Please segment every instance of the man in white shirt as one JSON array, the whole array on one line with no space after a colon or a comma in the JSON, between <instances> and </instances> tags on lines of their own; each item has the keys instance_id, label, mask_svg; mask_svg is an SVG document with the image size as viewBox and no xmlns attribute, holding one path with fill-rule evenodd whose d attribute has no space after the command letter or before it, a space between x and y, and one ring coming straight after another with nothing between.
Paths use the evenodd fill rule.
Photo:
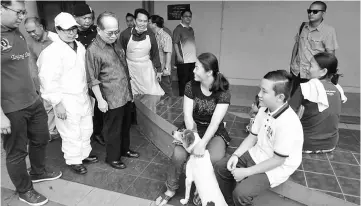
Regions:
<instances>
[{"instance_id":1,"label":"man in white shirt","mask_svg":"<svg viewBox=\"0 0 361 206\"><path fill-rule=\"evenodd\" d=\"M56 30L61 41L54 42L45 49L40 55L37 62L39 70L39 76L41 84L41 92L42 98L51 103L54 109L56 117L55 122L62 139L62 149L66 163L75 172L79 174L85 174L87 170L83 163L94 163L98 161L97 156L89 156L91 149L90 140L93 130L92 116L93 108L88 91L85 67L85 48L81 43L75 40L77 33L78 25L72 15L68 13L62 12L54 18Z\"/></svg>"},{"instance_id":2,"label":"man in white shirt","mask_svg":"<svg viewBox=\"0 0 361 206\"><path fill-rule=\"evenodd\" d=\"M260 194L264 190L275 187L286 181L291 174L298 168L302 160L303 132L301 123L296 113L289 107L288 102L292 86L291 75L284 70L278 70L267 73L261 81L261 89L258 95L261 108L257 114L249 135L232 155L221 160L215 166L215 172L219 185L228 205L244 206L248 205L252 205L252 200Z\"/></svg>"}]
</instances>

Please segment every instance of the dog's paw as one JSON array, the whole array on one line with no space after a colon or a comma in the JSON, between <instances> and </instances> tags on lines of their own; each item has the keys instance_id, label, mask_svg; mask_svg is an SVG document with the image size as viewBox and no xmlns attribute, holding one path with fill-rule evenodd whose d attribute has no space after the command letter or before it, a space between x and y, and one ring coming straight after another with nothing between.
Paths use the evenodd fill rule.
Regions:
<instances>
[{"instance_id":1,"label":"dog's paw","mask_svg":"<svg viewBox=\"0 0 361 206\"><path fill-rule=\"evenodd\" d=\"M180 202L181 204L186 205L188 203L188 199L181 199Z\"/></svg>"}]
</instances>

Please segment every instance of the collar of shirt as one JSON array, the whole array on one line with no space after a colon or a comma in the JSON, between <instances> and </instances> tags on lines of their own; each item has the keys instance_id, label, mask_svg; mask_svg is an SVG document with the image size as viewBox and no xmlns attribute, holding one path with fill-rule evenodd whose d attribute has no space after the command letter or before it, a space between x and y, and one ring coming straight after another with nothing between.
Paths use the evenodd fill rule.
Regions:
<instances>
[{"instance_id":1,"label":"collar of shirt","mask_svg":"<svg viewBox=\"0 0 361 206\"><path fill-rule=\"evenodd\" d=\"M147 33L148 29L145 30L140 33L138 33L136 27L133 27L132 29L132 33L130 34L134 34L132 35L139 37Z\"/></svg>"},{"instance_id":2,"label":"collar of shirt","mask_svg":"<svg viewBox=\"0 0 361 206\"><path fill-rule=\"evenodd\" d=\"M101 49L105 49L103 48L107 45L112 47L113 46L107 43L101 38L99 34L97 34L95 42L96 40L98 44ZM113 44L117 44L115 43L117 42L113 43Z\"/></svg>"},{"instance_id":3,"label":"collar of shirt","mask_svg":"<svg viewBox=\"0 0 361 206\"><path fill-rule=\"evenodd\" d=\"M285 103L274 111L272 112L270 112L268 108L265 111L267 114L271 116L275 119L276 119L285 111L289 108L289 106L288 102L285 102Z\"/></svg>"},{"instance_id":4,"label":"collar of shirt","mask_svg":"<svg viewBox=\"0 0 361 206\"><path fill-rule=\"evenodd\" d=\"M42 40L41 38L39 42L43 43L48 41L52 41L49 36L49 32L47 31L44 32L46 33L43 38Z\"/></svg>"},{"instance_id":5,"label":"collar of shirt","mask_svg":"<svg viewBox=\"0 0 361 206\"><path fill-rule=\"evenodd\" d=\"M183 27L187 28L190 27L188 28L193 27L191 25L191 23L188 27L181 22L180 23Z\"/></svg>"},{"instance_id":6,"label":"collar of shirt","mask_svg":"<svg viewBox=\"0 0 361 206\"><path fill-rule=\"evenodd\" d=\"M322 19L322 22L315 28L311 28L309 24L309 22L305 25L310 31L314 30L318 30L319 31L323 29L324 25L324 21Z\"/></svg>"},{"instance_id":7,"label":"collar of shirt","mask_svg":"<svg viewBox=\"0 0 361 206\"><path fill-rule=\"evenodd\" d=\"M78 43L75 39L73 42L74 44L74 48L71 47L69 43L65 42L64 41L60 39L60 41L57 41L61 44L64 44L62 45L68 47L76 52L78 48Z\"/></svg>"},{"instance_id":8,"label":"collar of shirt","mask_svg":"<svg viewBox=\"0 0 361 206\"><path fill-rule=\"evenodd\" d=\"M160 35L163 30L163 28L160 28L156 34L155 33L156 36Z\"/></svg>"},{"instance_id":9,"label":"collar of shirt","mask_svg":"<svg viewBox=\"0 0 361 206\"><path fill-rule=\"evenodd\" d=\"M142 41L146 39L146 35L147 35L149 31L147 30L146 30L143 32L139 34L136 30L134 26L131 32L131 35L133 35L133 38L131 38L135 41Z\"/></svg>"},{"instance_id":10,"label":"collar of shirt","mask_svg":"<svg viewBox=\"0 0 361 206\"><path fill-rule=\"evenodd\" d=\"M10 28L6 26L2 25L1 26L1 32L12 32L16 30L18 28Z\"/></svg>"},{"instance_id":11,"label":"collar of shirt","mask_svg":"<svg viewBox=\"0 0 361 206\"><path fill-rule=\"evenodd\" d=\"M82 31L78 29L78 34L85 34L83 35L91 33L96 32L96 26L95 25L91 25L87 30Z\"/></svg>"}]
</instances>

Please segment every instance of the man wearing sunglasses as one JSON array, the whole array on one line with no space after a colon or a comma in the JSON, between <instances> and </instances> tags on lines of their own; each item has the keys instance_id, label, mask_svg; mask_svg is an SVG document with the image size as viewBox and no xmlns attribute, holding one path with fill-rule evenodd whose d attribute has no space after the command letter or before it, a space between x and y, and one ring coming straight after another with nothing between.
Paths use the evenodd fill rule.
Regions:
<instances>
[{"instance_id":1,"label":"man wearing sunglasses","mask_svg":"<svg viewBox=\"0 0 361 206\"><path fill-rule=\"evenodd\" d=\"M106 145L106 157L105 162L115 169L123 169L127 166L121 161L121 156L135 158L139 158L139 153L130 150L131 106L133 96L130 81L130 77L126 59L125 52L121 45L117 41L119 34L118 20L114 13L108 12L104 12L99 15L97 19L97 26L98 34L93 42L89 47L86 54L87 81L89 86L92 90L98 102L98 107L100 111L104 113L103 132Z\"/></svg>"},{"instance_id":2,"label":"man wearing sunglasses","mask_svg":"<svg viewBox=\"0 0 361 206\"><path fill-rule=\"evenodd\" d=\"M324 2L320 1L314 1L307 10L309 22L302 23L300 28L296 35L295 39L296 41L292 53L291 62L290 67L293 78L293 88L291 94L292 95L299 85L304 82L308 81L309 77L307 76L307 72L311 66L310 61L313 56L318 53L323 52L328 52L334 54L336 49L338 49L338 45L336 37L336 33L334 28L324 23L324 16L326 12L327 6Z\"/></svg>"},{"instance_id":3,"label":"man wearing sunglasses","mask_svg":"<svg viewBox=\"0 0 361 206\"><path fill-rule=\"evenodd\" d=\"M2 136L3 146L6 153L6 167L11 180L15 187L20 200L30 205L43 205L47 203L48 199L34 190L33 183L49 180L54 180L58 178L63 174L59 171L55 172L45 168L46 147L50 138L47 122L47 115L43 105L36 91L34 83L31 77L28 61L30 56L25 38L20 32L18 28L20 24L25 17L26 13L24 1L2 1L0 9L1 19L1 105L0 109L1 119L1 128L0 132ZM31 169L29 173L27 170L27 166L24 158L29 154Z\"/></svg>"},{"instance_id":4,"label":"man wearing sunglasses","mask_svg":"<svg viewBox=\"0 0 361 206\"><path fill-rule=\"evenodd\" d=\"M92 114L93 108L88 92L85 67L85 47L79 42L75 40L77 34L78 26L73 16L68 13L62 12L56 16L54 20L56 32L58 33L60 40L53 43L43 50L38 59L37 63L39 70L39 76L41 84L41 93L43 98L52 104L56 115L55 122L62 139L62 149L66 163L76 174L83 174L87 173L87 169L82 163L94 163L98 161L97 156L89 156L92 149L90 142L90 138L93 132Z\"/></svg>"}]
</instances>

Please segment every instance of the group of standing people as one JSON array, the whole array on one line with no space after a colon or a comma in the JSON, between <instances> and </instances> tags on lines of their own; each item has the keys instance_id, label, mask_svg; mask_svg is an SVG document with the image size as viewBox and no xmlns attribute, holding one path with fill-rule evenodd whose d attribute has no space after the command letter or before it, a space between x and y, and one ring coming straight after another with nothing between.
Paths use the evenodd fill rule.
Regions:
<instances>
[{"instance_id":1,"label":"group of standing people","mask_svg":"<svg viewBox=\"0 0 361 206\"><path fill-rule=\"evenodd\" d=\"M122 157L139 158L139 153L129 149L134 95L139 94L162 95L166 93L171 95L171 57L174 46L179 84L179 94L184 97L184 123L180 129L192 129L195 122L202 141L194 147L193 155L201 157L207 148L210 152L211 160L215 167L216 175L222 191L229 205L251 205L254 198L263 190L283 183L297 168L302 160L302 150L309 152L328 152L333 150L338 138L338 126L342 89L337 83L337 60L334 54L338 47L334 29L323 22L323 16L326 11L326 4L319 1L313 2L308 10L309 22L303 23L297 34L291 62L291 74L283 70L271 71L263 77L259 94L259 110L250 129L250 134L231 157L224 157L230 138L222 122L230 103L229 82L220 71L217 58L213 54L207 53L196 56L194 31L191 25L192 13L189 9L181 13L181 22L171 34L164 27L164 19L157 15L150 16L146 10L138 9L132 14L126 14L127 29L120 31L117 17L111 12L102 12L95 21L94 11L87 4L79 4L75 6L73 15L61 11L54 19L56 34L47 30L38 18L30 17L25 20L25 28L34 41L28 44L18 28L26 14L24 1L1 1L1 65L1 129L6 156L7 169L21 200L31 205L43 205L49 200L34 190L32 183L60 178L62 172L45 170L45 148L49 141L61 136L65 162L75 173L84 174L88 171L85 164L99 162L97 156L91 154L91 138L106 147L106 163L117 169L123 169L127 166L122 162ZM168 172L167 191L156 200L156 205L165 205L179 187L179 177L188 155L182 147L176 145L172 158L173 164ZM25 158L29 152L31 171L27 173ZM301 121L291 107L298 113L301 104L304 108ZM199 203L196 196L194 202Z\"/></svg>"}]
</instances>

